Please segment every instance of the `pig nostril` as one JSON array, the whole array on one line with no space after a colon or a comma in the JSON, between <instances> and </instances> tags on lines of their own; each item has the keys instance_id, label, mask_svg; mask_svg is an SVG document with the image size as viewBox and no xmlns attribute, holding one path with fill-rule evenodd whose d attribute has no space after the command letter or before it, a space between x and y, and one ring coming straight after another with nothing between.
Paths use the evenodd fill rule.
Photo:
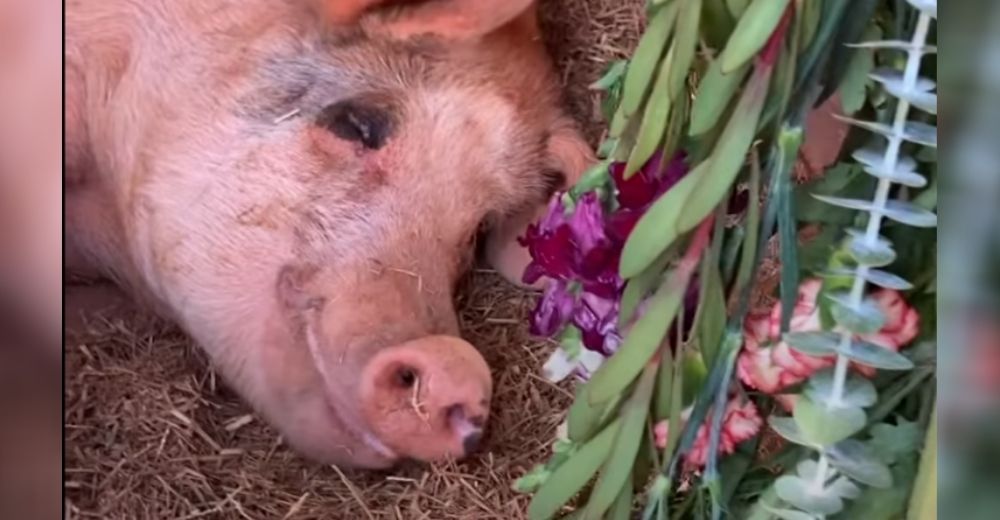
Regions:
<instances>
[{"instance_id":1,"label":"pig nostril","mask_svg":"<svg viewBox=\"0 0 1000 520\"><path fill-rule=\"evenodd\" d=\"M477 450L482 438L482 434L479 432L471 433L463 438L463 451L465 455L469 455Z\"/></svg>"},{"instance_id":2,"label":"pig nostril","mask_svg":"<svg viewBox=\"0 0 1000 520\"><path fill-rule=\"evenodd\" d=\"M416 383L417 377L416 371L409 367L400 367L395 374L397 384L403 388L411 388Z\"/></svg>"},{"instance_id":3,"label":"pig nostril","mask_svg":"<svg viewBox=\"0 0 1000 520\"><path fill-rule=\"evenodd\" d=\"M466 415L464 406L461 404L455 404L448 407L446 411L447 416L450 420L457 421L462 421L466 420Z\"/></svg>"}]
</instances>

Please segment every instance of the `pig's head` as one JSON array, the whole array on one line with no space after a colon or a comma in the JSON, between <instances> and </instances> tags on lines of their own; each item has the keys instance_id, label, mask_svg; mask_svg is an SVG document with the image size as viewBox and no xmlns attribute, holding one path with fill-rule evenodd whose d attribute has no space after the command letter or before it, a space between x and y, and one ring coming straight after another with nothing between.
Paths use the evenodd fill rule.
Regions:
<instances>
[{"instance_id":1,"label":"pig's head","mask_svg":"<svg viewBox=\"0 0 1000 520\"><path fill-rule=\"evenodd\" d=\"M492 389L488 366L473 346L461 339L452 297L455 284L472 260L477 237L484 237L488 259L509 279L518 280L528 258L515 239L563 184L579 175L591 159L587 145L558 107L557 82L538 36L534 10L529 1L464 0L382 8L372 2L328 2L336 11L318 21L296 11L276 25L246 23L261 36L234 53L217 77L198 70L206 91L178 92L160 108L168 115L155 124L143 158L146 172L132 189L132 233L147 248L139 254L143 275L212 356L220 371L300 450L320 460L381 468L403 457L427 461L467 455L479 440L488 415Z\"/></svg>"}]
</instances>

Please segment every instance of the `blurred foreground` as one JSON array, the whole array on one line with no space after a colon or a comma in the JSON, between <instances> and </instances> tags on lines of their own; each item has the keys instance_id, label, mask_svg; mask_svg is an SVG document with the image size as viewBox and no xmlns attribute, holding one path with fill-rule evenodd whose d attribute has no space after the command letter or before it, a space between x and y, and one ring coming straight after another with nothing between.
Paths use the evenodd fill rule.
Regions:
<instances>
[{"instance_id":1,"label":"blurred foreground","mask_svg":"<svg viewBox=\"0 0 1000 520\"><path fill-rule=\"evenodd\" d=\"M62 116L61 3L57 0L0 0L0 518L24 520L61 518L61 377L60 368L62 236L61 190L62 184Z\"/></svg>"},{"instance_id":2,"label":"blurred foreground","mask_svg":"<svg viewBox=\"0 0 1000 520\"><path fill-rule=\"evenodd\" d=\"M995 518L1000 499L996 490L1000 484L1000 367L1000 228L996 208L1000 198L1000 96L1000 7L994 2L949 2L939 43L946 49L939 64L945 110L939 124L942 131L944 172L940 198L939 304L939 453L940 517L968 519Z\"/></svg>"}]
</instances>

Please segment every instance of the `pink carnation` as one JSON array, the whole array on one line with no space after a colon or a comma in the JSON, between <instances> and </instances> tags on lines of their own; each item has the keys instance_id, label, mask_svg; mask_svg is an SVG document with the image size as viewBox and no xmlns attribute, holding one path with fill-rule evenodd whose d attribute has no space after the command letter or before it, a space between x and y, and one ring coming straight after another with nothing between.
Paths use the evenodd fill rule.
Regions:
<instances>
[{"instance_id":1,"label":"pink carnation","mask_svg":"<svg viewBox=\"0 0 1000 520\"><path fill-rule=\"evenodd\" d=\"M720 455L725 455L734 452L738 444L752 437L758 433L763 422L753 402L748 400L744 402L740 397L734 397L727 404L723 419L719 448ZM689 470L695 470L703 467L706 463L708 452L709 438L708 417L712 417L710 409L705 422L699 428L693 446L685 457L685 468ZM654 428L654 443L660 450L666 447L669 431L669 421L663 420L656 424ZM689 406L682 414L681 418L684 423L689 419L692 410Z\"/></svg>"},{"instance_id":2,"label":"pink carnation","mask_svg":"<svg viewBox=\"0 0 1000 520\"><path fill-rule=\"evenodd\" d=\"M748 316L744 330L744 346L737 363L737 374L741 381L748 386L769 394L778 395L781 390L805 380L818 370L834 365L834 357L819 358L800 353L780 340L781 306L778 301L769 314ZM911 342L917 335L919 328L919 317L916 311L906 303L898 291L882 289L871 295L886 317L885 325L876 333L860 336L860 339L897 351ZM817 331L821 330L819 311L816 301L822 285L819 279L809 279L800 284L799 293L790 322L790 331L796 332ZM855 369L870 378L875 371L871 367L854 365ZM787 408L794 400L783 395L779 402Z\"/></svg>"}]
</instances>

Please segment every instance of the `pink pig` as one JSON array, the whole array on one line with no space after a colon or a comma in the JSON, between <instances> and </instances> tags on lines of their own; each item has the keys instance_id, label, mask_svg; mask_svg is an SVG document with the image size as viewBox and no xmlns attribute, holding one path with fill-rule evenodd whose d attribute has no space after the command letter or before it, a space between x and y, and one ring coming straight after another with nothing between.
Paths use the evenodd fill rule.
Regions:
<instances>
[{"instance_id":1,"label":"pink pig","mask_svg":"<svg viewBox=\"0 0 1000 520\"><path fill-rule=\"evenodd\" d=\"M453 286L472 260L476 238L483 233L487 258L509 279L518 280L528 257L514 239L543 208L553 191L578 176L592 160L588 146L559 106L558 83L539 36L533 1L447 0L424 2L225 0L69 0L66 5L66 209L67 261L73 270L111 277L180 325L207 351L218 371L302 453L321 461L376 469L406 458L428 461L464 456L474 449L488 416L492 387L488 365L473 346L461 339L453 301Z\"/></svg>"}]
</instances>

